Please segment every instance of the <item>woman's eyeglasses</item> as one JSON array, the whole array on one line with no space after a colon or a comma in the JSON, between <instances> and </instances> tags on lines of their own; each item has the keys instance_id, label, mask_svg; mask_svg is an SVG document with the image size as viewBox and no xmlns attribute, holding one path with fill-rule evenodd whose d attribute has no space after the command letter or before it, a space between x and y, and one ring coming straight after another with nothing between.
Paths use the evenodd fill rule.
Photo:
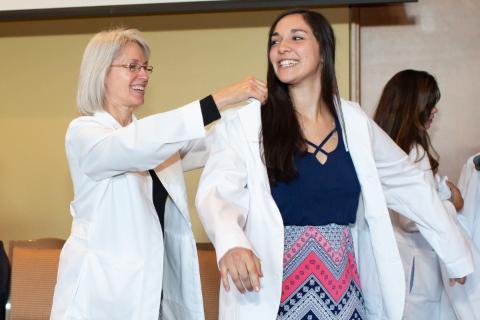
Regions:
<instances>
[{"instance_id":1,"label":"woman's eyeglasses","mask_svg":"<svg viewBox=\"0 0 480 320\"><path fill-rule=\"evenodd\" d=\"M141 71L141 69L143 69L150 74L151 73L153 72L153 66L142 65L137 63L128 63L130 64L118 65L111 65L111 67L122 67L128 69L130 72L137 73Z\"/></svg>"}]
</instances>

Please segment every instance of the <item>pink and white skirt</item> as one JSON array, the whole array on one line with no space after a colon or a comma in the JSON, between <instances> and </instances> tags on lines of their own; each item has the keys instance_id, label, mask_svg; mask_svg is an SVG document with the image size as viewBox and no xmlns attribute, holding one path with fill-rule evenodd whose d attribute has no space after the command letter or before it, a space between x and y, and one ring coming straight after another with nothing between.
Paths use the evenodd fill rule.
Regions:
<instances>
[{"instance_id":1,"label":"pink and white skirt","mask_svg":"<svg viewBox=\"0 0 480 320\"><path fill-rule=\"evenodd\" d=\"M353 241L349 227L335 224L331 224L323 226L286 226L285 231L283 276L281 302L278 314L277 320L349 320L366 319L363 296L355 259Z\"/></svg>"}]
</instances>

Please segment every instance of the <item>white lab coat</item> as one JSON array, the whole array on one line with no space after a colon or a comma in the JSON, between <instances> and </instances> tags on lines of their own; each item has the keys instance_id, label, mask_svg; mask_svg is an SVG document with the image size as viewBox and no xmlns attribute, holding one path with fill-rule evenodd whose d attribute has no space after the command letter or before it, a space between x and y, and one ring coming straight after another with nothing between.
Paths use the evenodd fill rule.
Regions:
<instances>
[{"instance_id":1,"label":"white lab coat","mask_svg":"<svg viewBox=\"0 0 480 320\"><path fill-rule=\"evenodd\" d=\"M458 291L465 288L459 285L452 287L448 284L448 276L442 271L443 267L440 262L437 255L429 244L419 232L414 222L401 216L392 210L391 215L402 262L404 267L406 288L406 299L403 320L427 319L450 320L474 320L475 316L470 308L465 308L465 299L459 297ZM446 183L446 178L438 175L433 175L428 157L423 148L419 145L413 147L409 154L410 161L415 162L416 166L425 173L425 180L430 186L438 191L441 200L446 211L456 220L457 216L456 210L449 200L451 193Z\"/></svg>"},{"instance_id":2,"label":"white lab coat","mask_svg":"<svg viewBox=\"0 0 480 320\"><path fill-rule=\"evenodd\" d=\"M384 319L400 319L403 311L405 287L402 266L388 213L387 204L408 217L418 222L420 230L445 261L449 274L453 277L464 276L472 271L471 254L467 245L451 219L444 211L435 191L424 182L423 173L416 169L405 154L391 140L358 106L343 100L342 105L349 150L362 188L356 223L352 229L358 266L369 320ZM261 127L260 106L253 103L248 106L225 116L215 128L211 143L211 153L202 175L196 201L200 216L209 237L216 249L218 261L230 248L241 247L251 249L260 258L264 276L261 280L261 289L259 293L251 292L242 295L233 287L228 293L221 287L220 298L220 319L230 320L275 319L277 315L281 292L284 231L281 215L271 195L266 169L260 155L259 131Z\"/></svg>"},{"instance_id":3,"label":"white lab coat","mask_svg":"<svg viewBox=\"0 0 480 320\"><path fill-rule=\"evenodd\" d=\"M107 112L98 112L91 116L79 117L71 122L66 135L66 151L73 183L74 197L70 207L73 221L71 234L62 250L52 309L51 319L126 320L159 320L162 285L163 281L163 294L162 313L163 319L204 319L199 270L195 242L191 229L183 171L203 165L207 155L205 146L202 142L205 132L200 106L197 101L178 109L133 121L130 125L123 127ZM153 168L168 192L165 210L165 238L163 238L159 220L152 201L152 180L147 170Z\"/></svg>"},{"instance_id":4,"label":"white lab coat","mask_svg":"<svg viewBox=\"0 0 480 320\"><path fill-rule=\"evenodd\" d=\"M475 169L473 162L474 155L468 159L464 166L461 173L458 185L464 199L464 206L458 215L458 219L471 243L474 259L475 271L467 277L467 281L464 286L460 287L455 286L451 295L456 298L454 305L456 313L460 315L458 319L480 319L480 226L480 172Z\"/></svg>"},{"instance_id":5,"label":"white lab coat","mask_svg":"<svg viewBox=\"0 0 480 320\"><path fill-rule=\"evenodd\" d=\"M459 217L462 223L471 237L476 246L480 249L480 171L476 170L473 161L476 156L480 156L480 154L470 157L463 167L459 180L458 186L464 198L464 206Z\"/></svg>"}]
</instances>

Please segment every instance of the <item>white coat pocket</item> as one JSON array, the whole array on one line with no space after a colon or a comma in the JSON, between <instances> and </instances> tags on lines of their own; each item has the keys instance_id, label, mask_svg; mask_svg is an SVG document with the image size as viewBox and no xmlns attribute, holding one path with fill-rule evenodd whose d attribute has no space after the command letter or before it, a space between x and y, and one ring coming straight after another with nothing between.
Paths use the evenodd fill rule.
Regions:
<instances>
[{"instance_id":1,"label":"white coat pocket","mask_svg":"<svg viewBox=\"0 0 480 320\"><path fill-rule=\"evenodd\" d=\"M142 262L140 262L118 257L114 257L92 253L87 253L80 275L78 286L70 312L71 316L80 319L113 320L138 319L139 315L135 314L135 310L138 310L139 300L142 296L137 293L142 292L143 274Z\"/></svg>"},{"instance_id":2,"label":"white coat pocket","mask_svg":"<svg viewBox=\"0 0 480 320\"><path fill-rule=\"evenodd\" d=\"M407 288L410 288L410 295L419 296L428 301L439 301L442 293L442 287L443 287L440 270L439 262L436 253L430 250L418 250L413 259L410 271L410 280Z\"/></svg>"}]
</instances>

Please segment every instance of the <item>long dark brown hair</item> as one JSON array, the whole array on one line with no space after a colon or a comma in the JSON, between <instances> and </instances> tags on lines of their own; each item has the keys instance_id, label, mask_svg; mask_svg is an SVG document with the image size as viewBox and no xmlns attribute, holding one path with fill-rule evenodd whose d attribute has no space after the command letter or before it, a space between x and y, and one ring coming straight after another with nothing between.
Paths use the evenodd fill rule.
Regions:
<instances>
[{"instance_id":1,"label":"long dark brown hair","mask_svg":"<svg viewBox=\"0 0 480 320\"><path fill-rule=\"evenodd\" d=\"M298 174L294 165L294 157L296 153L306 151L304 137L292 103L287 84L281 82L276 75L269 57L267 77L268 97L265 104L261 110L262 131L260 135L263 143L263 160L266 166L270 182L273 186L276 181L289 181ZM292 10L283 13L276 19L270 28L268 42L268 54L272 45L271 41L272 35L279 21L286 16L299 13L312 30L319 45L319 53L323 60L323 66L321 74L321 99L327 106L332 114L335 115L335 104L340 102L335 71L335 36L331 26L324 16L316 12L305 10Z\"/></svg>"},{"instance_id":2,"label":"long dark brown hair","mask_svg":"<svg viewBox=\"0 0 480 320\"><path fill-rule=\"evenodd\" d=\"M427 154L434 175L438 170L439 162L439 157L431 144L430 138L425 125L428 120L433 109L440 99L441 95L438 85L434 77L425 71L409 70L403 70L394 75L387 83L384 88L377 108L374 117L375 122L399 145L401 149L408 153L417 145L421 145ZM422 159L424 155L419 155L418 161Z\"/></svg>"}]
</instances>

